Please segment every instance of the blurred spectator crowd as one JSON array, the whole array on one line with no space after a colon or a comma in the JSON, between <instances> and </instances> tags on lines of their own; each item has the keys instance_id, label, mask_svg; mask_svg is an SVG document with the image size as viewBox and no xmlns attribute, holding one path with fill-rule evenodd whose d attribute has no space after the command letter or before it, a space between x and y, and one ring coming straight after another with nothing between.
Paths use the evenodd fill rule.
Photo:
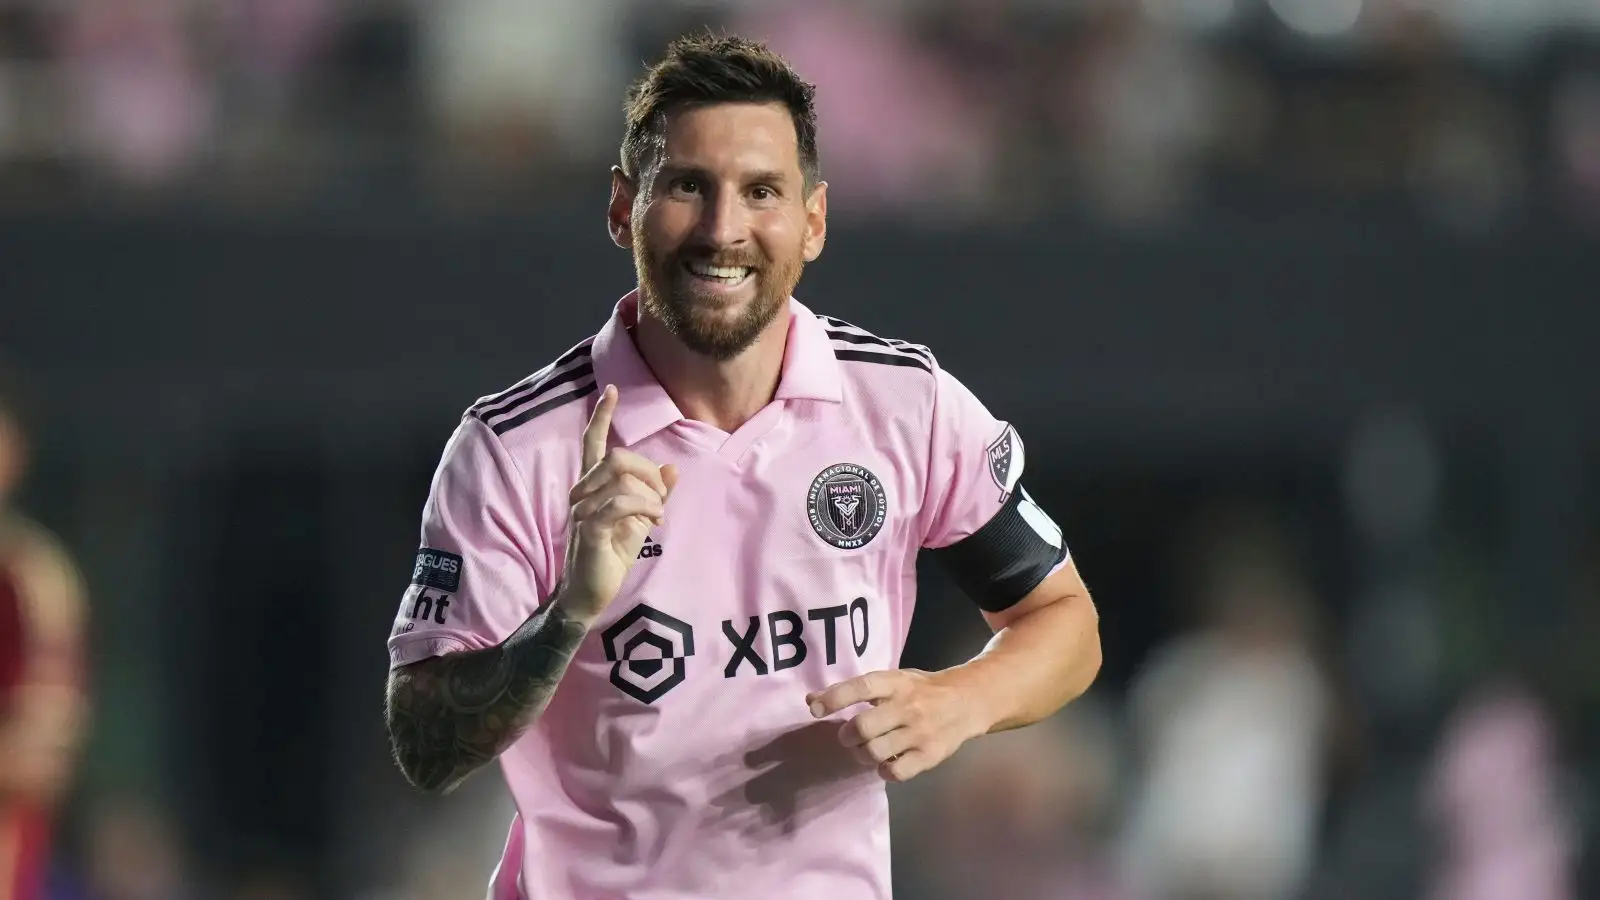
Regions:
<instances>
[{"instance_id":1,"label":"blurred spectator crowd","mask_svg":"<svg viewBox=\"0 0 1600 900\"><path fill-rule=\"evenodd\" d=\"M399 202L519 212L562 191L596 192L619 137L621 89L673 34L708 25L766 38L820 86L824 163L840 212L854 216L951 216L979 222L1080 214L1097 221L1148 226L1196 214L1267 216L1385 205L1469 230L1528 215L1592 218L1600 197L1600 5L1556 0L705 0L450 0L3 0L0 4L0 205L149 201L366 208Z\"/></svg>"}]
</instances>

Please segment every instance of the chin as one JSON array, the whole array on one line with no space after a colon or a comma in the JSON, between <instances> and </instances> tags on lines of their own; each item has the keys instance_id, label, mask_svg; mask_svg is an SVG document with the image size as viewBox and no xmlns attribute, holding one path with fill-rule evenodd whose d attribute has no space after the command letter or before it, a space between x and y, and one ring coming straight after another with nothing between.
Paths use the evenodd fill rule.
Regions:
<instances>
[{"instance_id":1,"label":"chin","mask_svg":"<svg viewBox=\"0 0 1600 900\"><path fill-rule=\"evenodd\" d=\"M747 300L712 309L698 304L687 304L678 308L674 330L685 345L699 353L718 360L728 360L738 355L755 343L773 319L774 315L759 315L755 305L763 301L758 296Z\"/></svg>"},{"instance_id":2,"label":"chin","mask_svg":"<svg viewBox=\"0 0 1600 900\"><path fill-rule=\"evenodd\" d=\"M688 320L705 324L709 327L718 328L733 327L755 315L761 299L758 295L749 297L728 297L696 298L683 310Z\"/></svg>"}]
</instances>

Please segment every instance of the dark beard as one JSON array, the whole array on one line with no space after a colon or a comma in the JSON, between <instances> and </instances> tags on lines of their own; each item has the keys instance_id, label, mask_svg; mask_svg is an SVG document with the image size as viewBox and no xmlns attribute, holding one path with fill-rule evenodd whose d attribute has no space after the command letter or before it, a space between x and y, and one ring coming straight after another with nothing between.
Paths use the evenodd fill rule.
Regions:
<instances>
[{"instance_id":1,"label":"dark beard","mask_svg":"<svg viewBox=\"0 0 1600 900\"><path fill-rule=\"evenodd\" d=\"M755 269L756 296L732 322L703 315L699 301L684 288L689 277L683 268L685 256L679 253L656 257L636 238L634 254L639 283L640 310L655 317L690 350L717 361L731 360L750 347L776 318L785 311L790 294L798 281L803 264L798 254L792 262L777 263L761 260L717 260L721 265L747 265ZM707 254L693 254L697 259Z\"/></svg>"}]
</instances>

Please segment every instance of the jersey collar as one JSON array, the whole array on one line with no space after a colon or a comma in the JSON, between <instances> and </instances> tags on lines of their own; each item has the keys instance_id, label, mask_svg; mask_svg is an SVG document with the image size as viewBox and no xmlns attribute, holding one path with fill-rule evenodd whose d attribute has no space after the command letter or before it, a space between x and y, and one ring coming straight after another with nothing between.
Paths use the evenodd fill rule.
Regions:
<instances>
[{"instance_id":1,"label":"jersey collar","mask_svg":"<svg viewBox=\"0 0 1600 900\"><path fill-rule=\"evenodd\" d=\"M637 323L637 290L619 300L610 319L596 336L591 353L596 381L598 385L615 384L619 391L619 404L613 416L613 430L624 445L634 444L683 419L683 415L640 356L628 329ZM780 381L775 400L814 400L838 403L843 399L839 366L824 326L811 311L791 297L789 304L790 323Z\"/></svg>"}]
</instances>

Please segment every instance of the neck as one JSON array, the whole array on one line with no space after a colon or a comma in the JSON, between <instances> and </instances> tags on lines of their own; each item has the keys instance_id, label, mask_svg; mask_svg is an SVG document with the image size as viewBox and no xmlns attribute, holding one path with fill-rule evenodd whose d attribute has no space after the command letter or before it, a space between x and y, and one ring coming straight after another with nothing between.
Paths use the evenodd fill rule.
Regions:
<instances>
[{"instance_id":1,"label":"neck","mask_svg":"<svg viewBox=\"0 0 1600 900\"><path fill-rule=\"evenodd\" d=\"M780 380L790 318L786 309L762 333L753 344L738 355L728 360L714 360L688 349L657 320L642 312L633 336L642 358L685 418L706 423L728 433L735 431L772 400Z\"/></svg>"}]
</instances>

